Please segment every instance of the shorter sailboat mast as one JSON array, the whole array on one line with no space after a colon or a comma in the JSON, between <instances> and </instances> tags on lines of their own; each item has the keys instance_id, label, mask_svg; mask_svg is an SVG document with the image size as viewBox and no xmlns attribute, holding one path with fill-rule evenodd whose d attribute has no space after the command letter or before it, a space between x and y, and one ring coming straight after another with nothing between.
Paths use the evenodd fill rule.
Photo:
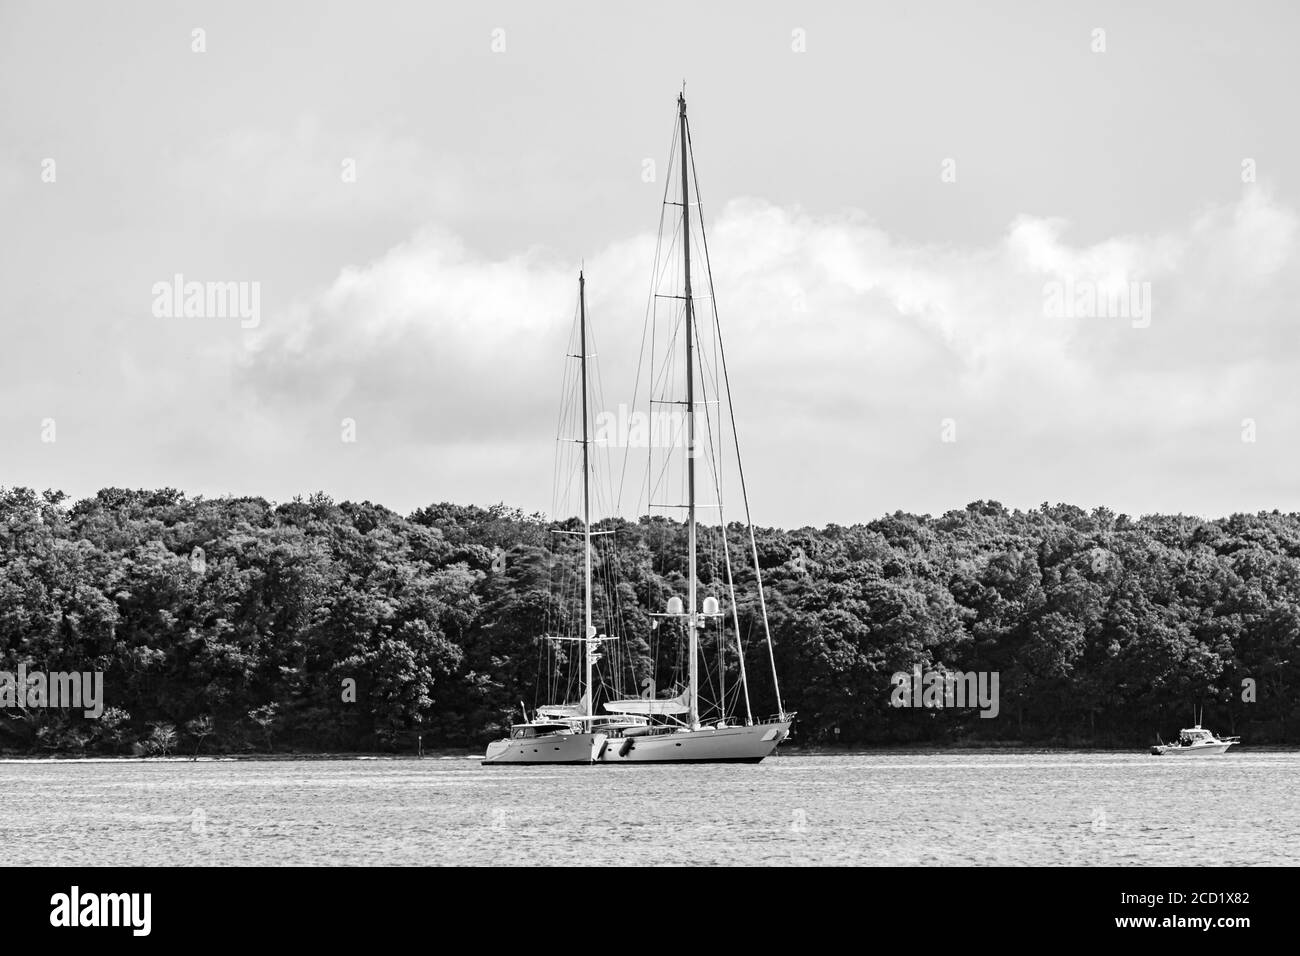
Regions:
<instances>
[{"instance_id":1,"label":"shorter sailboat mast","mask_svg":"<svg viewBox=\"0 0 1300 956\"><path fill-rule=\"evenodd\" d=\"M592 682L593 678L593 648L594 628L592 622L592 565L590 507L590 464L589 460L587 346L585 306L585 277L580 269L579 287L580 340L579 346L581 378L582 432L584 578L584 629L583 634L584 674L582 705L583 713L588 716L593 716Z\"/></svg>"}]
</instances>

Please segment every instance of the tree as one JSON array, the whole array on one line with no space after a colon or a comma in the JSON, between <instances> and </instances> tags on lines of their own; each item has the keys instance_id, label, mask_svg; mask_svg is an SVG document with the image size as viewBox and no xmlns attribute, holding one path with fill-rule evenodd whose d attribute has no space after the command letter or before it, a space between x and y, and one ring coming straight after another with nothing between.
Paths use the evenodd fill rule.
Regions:
<instances>
[{"instance_id":1,"label":"tree","mask_svg":"<svg viewBox=\"0 0 1300 956\"><path fill-rule=\"evenodd\" d=\"M265 737L267 748L271 750L273 730L277 720L278 710L278 704L273 702L248 711L248 716L261 730Z\"/></svg>"},{"instance_id":2,"label":"tree","mask_svg":"<svg viewBox=\"0 0 1300 956\"><path fill-rule=\"evenodd\" d=\"M162 722L152 725L147 744L150 751L167 757L177 741L177 732L175 727L169 723Z\"/></svg>"},{"instance_id":3,"label":"tree","mask_svg":"<svg viewBox=\"0 0 1300 956\"><path fill-rule=\"evenodd\" d=\"M186 722L185 729L195 740L195 749L194 754L196 759L202 744L203 740L214 732L215 728L214 722L210 716L204 715Z\"/></svg>"}]
</instances>

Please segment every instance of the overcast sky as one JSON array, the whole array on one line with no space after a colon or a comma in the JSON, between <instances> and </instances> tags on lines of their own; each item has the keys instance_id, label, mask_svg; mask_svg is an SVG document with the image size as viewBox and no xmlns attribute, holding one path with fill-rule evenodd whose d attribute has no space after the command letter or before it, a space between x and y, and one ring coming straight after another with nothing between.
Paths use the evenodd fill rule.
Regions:
<instances>
[{"instance_id":1,"label":"overcast sky","mask_svg":"<svg viewBox=\"0 0 1300 956\"><path fill-rule=\"evenodd\" d=\"M939 513L985 497L1019 508L1057 500L1133 513L1300 509L1300 265L1297 261L1300 9L1289 3L993 4L585 3L0 3L0 484L61 488L77 497L111 485L286 498L316 490L407 511L436 500L549 507L556 406L582 259L608 402L630 400L663 181L644 182L645 159L665 163L679 87L686 79L701 190L756 521L786 526L864 521L895 509ZM260 283L260 318L157 316L154 285L185 281ZM1050 307L1052 288L1126 290L1145 318ZM356 442L342 441L342 419L354 419Z\"/></svg>"}]
</instances>

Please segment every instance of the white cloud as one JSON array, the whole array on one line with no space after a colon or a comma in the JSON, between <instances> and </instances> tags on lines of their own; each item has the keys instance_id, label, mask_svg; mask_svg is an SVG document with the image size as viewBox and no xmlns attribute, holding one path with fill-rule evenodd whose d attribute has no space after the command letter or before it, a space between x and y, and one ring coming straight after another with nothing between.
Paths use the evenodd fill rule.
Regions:
<instances>
[{"instance_id":1,"label":"white cloud","mask_svg":"<svg viewBox=\"0 0 1300 956\"><path fill-rule=\"evenodd\" d=\"M1233 205L1204 211L1178 234L1118 237L1086 246L1070 245L1066 222L1021 217L991 249L900 244L856 213L822 218L757 200L732 202L709 229L714 272L747 455L761 465L763 497L785 522L862 518L862 487L869 489L867 513L897 507L953 506L986 494L1024 504L1069 496L1083 474L1090 497L1122 509L1148 506L1133 480L1175 490L1227 480L1238 482L1236 432L1245 407L1278 430L1294 426L1294 395L1260 389L1294 374L1298 351L1284 307L1296 294L1295 214L1253 189ZM277 416L353 409L379 419L384 442L411 442L410 456L445 449L463 464L469 451L494 464L464 489L439 489L433 474L429 491L543 506L563 354L575 303L575 268L541 249L498 260L480 257L444 231L428 228L364 268L348 268L319 296L268 322L244 373ZM589 293L609 403L629 400L645 304L651 236L614 245L588 261ZM1044 283L1065 277L1076 281L1152 283L1154 316L1148 329L1118 317L1051 317L1044 314ZM937 440L943 417L957 418L961 461ZM1225 306L1230 302L1234 345L1224 348ZM1177 446L1177 457L1147 461L1154 448ZM1204 474L1186 478L1189 458Z\"/></svg>"}]
</instances>

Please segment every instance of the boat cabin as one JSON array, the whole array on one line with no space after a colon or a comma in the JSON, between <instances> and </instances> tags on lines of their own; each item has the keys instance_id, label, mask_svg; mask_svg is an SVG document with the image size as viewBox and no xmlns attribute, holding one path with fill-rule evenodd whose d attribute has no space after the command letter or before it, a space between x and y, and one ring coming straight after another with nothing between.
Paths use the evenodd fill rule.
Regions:
<instances>
[{"instance_id":1,"label":"boat cabin","mask_svg":"<svg viewBox=\"0 0 1300 956\"><path fill-rule=\"evenodd\" d=\"M573 734L573 729L569 724L555 721L538 721L512 726L511 739L530 739L542 736L557 734Z\"/></svg>"}]
</instances>

